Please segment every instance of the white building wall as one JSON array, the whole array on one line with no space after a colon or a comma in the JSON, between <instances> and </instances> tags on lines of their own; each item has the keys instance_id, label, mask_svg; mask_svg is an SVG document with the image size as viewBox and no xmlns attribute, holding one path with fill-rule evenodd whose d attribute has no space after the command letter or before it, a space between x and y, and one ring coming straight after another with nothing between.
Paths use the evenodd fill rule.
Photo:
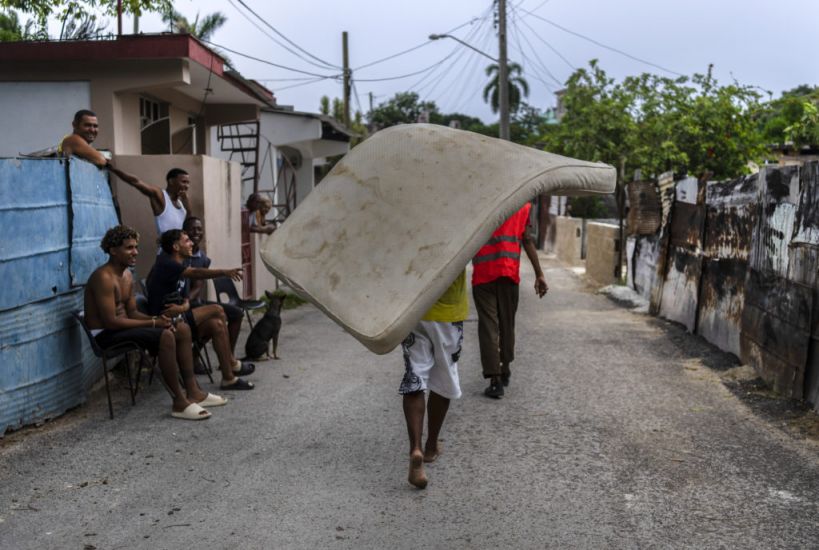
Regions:
<instances>
[{"instance_id":1,"label":"white building wall","mask_svg":"<svg viewBox=\"0 0 819 550\"><path fill-rule=\"evenodd\" d=\"M91 104L90 81L41 82L0 82L0 118L6 131L0 133L0 157L13 157L23 153L29 153L58 145L64 136L72 132L71 123L75 112L81 109L89 109Z\"/></svg>"}]
</instances>

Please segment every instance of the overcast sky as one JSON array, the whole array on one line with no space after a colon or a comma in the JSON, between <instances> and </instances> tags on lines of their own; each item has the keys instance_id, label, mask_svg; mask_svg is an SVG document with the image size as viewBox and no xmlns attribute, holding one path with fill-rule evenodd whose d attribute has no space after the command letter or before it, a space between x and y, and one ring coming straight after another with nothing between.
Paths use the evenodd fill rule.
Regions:
<instances>
[{"instance_id":1,"label":"overcast sky","mask_svg":"<svg viewBox=\"0 0 819 550\"><path fill-rule=\"evenodd\" d=\"M725 84L733 79L778 94L802 83L819 84L816 25L819 20L819 0L546 0L509 0L509 60L520 63L531 89L528 103L540 108L554 106L553 93L573 70L594 58L615 79L650 71L668 76L706 71L709 63L714 63L714 75ZM496 119L480 96L487 79L483 70L491 61L449 39L431 42L410 53L366 68L361 66L428 41L427 35L461 27L451 33L496 58L498 45L492 26L491 0L305 0L295 1L243 0L277 30L315 58L302 54L313 65L276 44L266 33L284 41L234 0L175 0L176 9L188 18L220 10L229 20L211 39L216 43L236 51L320 76L310 76L270 66L229 53L237 69L246 77L256 79L275 92L279 104L292 105L298 110L317 111L320 96L342 97L341 82L332 78L314 81L270 79L317 78L339 74L340 70L323 64L342 65L341 33L348 30L350 59L362 112L367 110L370 92L376 105L401 91L415 90L423 99L435 101L443 112L462 112L490 122ZM139 26L144 33L164 30L158 15L143 16ZM543 19L641 60L658 65L661 69L614 52L552 25ZM435 69L402 79L373 81L421 71L435 64ZM131 21L126 18L125 29L130 33Z\"/></svg>"}]
</instances>

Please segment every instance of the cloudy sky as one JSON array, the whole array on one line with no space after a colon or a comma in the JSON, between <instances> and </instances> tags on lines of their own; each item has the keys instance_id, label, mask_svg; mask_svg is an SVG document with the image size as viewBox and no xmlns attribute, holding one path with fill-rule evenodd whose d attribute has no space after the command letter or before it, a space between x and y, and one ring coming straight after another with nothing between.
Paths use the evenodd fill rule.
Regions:
<instances>
[{"instance_id":1,"label":"cloudy sky","mask_svg":"<svg viewBox=\"0 0 819 550\"><path fill-rule=\"evenodd\" d=\"M353 70L358 99L352 107L367 111L371 92L376 105L400 91L415 90L423 99L435 101L443 112L463 112L490 121L496 119L480 96L487 79L484 70L489 60L451 40L428 41L428 34L450 32L496 58L498 45L493 27L492 0L303 0L297 1L241 0L281 35L256 18L237 0L175 0L176 9L188 18L221 10L228 21L211 39L220 46L301 72L282 69L232 53L227 53L243 76L259 80L276 93L278 102L308 111L317 111L320 96L341 97L341 84L337 77L342 60L341 31L349 32L350 64ZM520 63L531 89L528 102L542 109L554 105L553 93L575 68L595 57L609 74L618 79L645 71L671 76L704 72L712 62L715 76L723 83L733 79L778 94L802 83L819 84L819 61L815 39L819 10L819 0L555 0L509 0L509 60ZM158 32L165 28L157 15L148 15L139 22L142 32ZM416 46L420 47L401 56L371 65L375 61ZM124 28L132 28L128 18Z\"/></svg>"}]
</instances>

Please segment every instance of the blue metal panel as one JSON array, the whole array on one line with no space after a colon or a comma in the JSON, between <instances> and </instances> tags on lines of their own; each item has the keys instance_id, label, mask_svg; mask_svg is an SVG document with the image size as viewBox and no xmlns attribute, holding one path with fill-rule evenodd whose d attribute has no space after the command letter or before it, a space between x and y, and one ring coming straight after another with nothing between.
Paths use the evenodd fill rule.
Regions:
<instances>
[{"instance_id":1,"label":"blue metal panel","mask_svg":"<svg viewBox=\"0 0 819 550\"><path fill-rule=\"evenodd\" d=\"M87 162L74 158L69 162L69 177L72 213L72 240L70 273L72 286L83 285L94 270L107 261L107 256L99 247L101 238L109 228L119 224L108 181L108 173Z\"/></svg>"},{"instance_id":2,"label":"blue metal panel","mask_svg":"<svg viewBox=\"0 0 819 550\"><path fill-rule=\"evenodd\" d=\"M0 282L0 311L23 304L53 296L70 289L68 269L69 253L68 230L68 201L64 161L55 159L37 160L0 159Z\"/></svg>"},{"instance_id":3,"label":"blue metal panel","mask_svg":"<svg viewBox=\"0 0 819 550\"><path fill-rule=\"evenodd\" d=\"M78 289L43 301L0 312L0 438L7 429L14 429L60 415L66 410L86 401L88 388L101 374L100 361L94 356L81 329L71 316L71 311L82 308L83 290Z\"/></svg>"}]
</instances>

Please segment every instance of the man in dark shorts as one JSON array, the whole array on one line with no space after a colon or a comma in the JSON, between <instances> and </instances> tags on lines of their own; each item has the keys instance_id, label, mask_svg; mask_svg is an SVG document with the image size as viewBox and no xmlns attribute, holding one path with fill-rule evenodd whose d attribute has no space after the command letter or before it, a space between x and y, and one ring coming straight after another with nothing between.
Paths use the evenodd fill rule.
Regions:
<instances>
[{"instance_id":1,"label":"man in dark shorts","mask_svg":"<svg viewBox=\"0 0 819 550\"><path fill-rule=\"evenodd\" d=\"M179 229L173 229L162 233L160 243L163 253L159 255L147 279L148 305L149 313L153 315L161 314L171 318L183 317L194 332L194 337L211 340L219 360L222 377L221 388L225 390L250 390L254 388L253 384L238 377L251 374L255 368L250 365L244 365L235 358L231 350L227 327L227 319L223 309L218 305L205 305L192 309L190 301L182 296L184 289L185 279L205 279L226 276L236 280L241 280L241 268L229 269L214 269L189 267L184 264L192 253L193 243L186 233Z\"/></svg>"},{"instance_id":2,"label":"man in dark shorts","mask_svg":"<svg viewBox=\"0 0 819 550\"><path fill-rule=\"evenodd\" d=\"M193 243L192 253L186 264L188 267L201 268L210 268L211 260L200 247L204 234L204 229L202 219L195 217L188 217L184 222L183 229ZM230 304L216 304L221 307L226 315L231 352L235 353L235 348L240 331L244 313L242 309ZM183 296L189 299L192 308L215 304L214 302L204 300L204 293L205 279L185 279L184 284Z\"/></svg>"},{"instance_id":3,"label":"man in dark shorts","mask_svg":"<svg viewBox=\"0 0 819 550\"><path fill-rule=\"evenodd\" d=\"M202 392L193 373L190 328L183 322L175 324L165 315L145 315L137 310L133 288L133 278L129 268L135 266L138 253L138 233L130 227L120 225L109 229L101 241L101 247L109 256L108 262L94 271L87 281L84 297L85 321L101 348L106 348L125 341L134 342L144 347L151 353L157 356L163 379L173 395L172 417L192 420L202 420L212 416L204 407L224 405L227 401L218 395ZM177 370L181 372L185 385L184 392L177 376Z\"/></svg>"}]
</instances>

